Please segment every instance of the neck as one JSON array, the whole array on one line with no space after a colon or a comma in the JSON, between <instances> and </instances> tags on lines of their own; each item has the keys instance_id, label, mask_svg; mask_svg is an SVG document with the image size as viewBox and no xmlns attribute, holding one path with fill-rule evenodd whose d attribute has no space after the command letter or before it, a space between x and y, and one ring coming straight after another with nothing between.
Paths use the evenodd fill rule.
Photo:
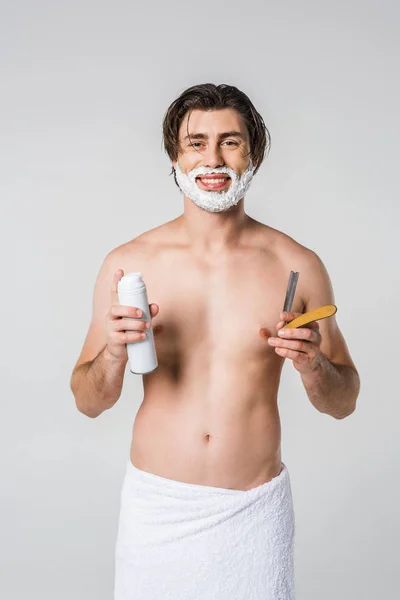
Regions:
<instances>
[{"instance_id":1,"label":"neck","mask_svg":"<svg viewBox=\"0 0 400 600\"><path fill-rule=\"evenodd\" d=\"M199 207L189 198L185 194L184 199L184 213L179 219L182 233L193 250L204 253L216 254L225 250L231 249L237 245L249 220L248 216L244 211L244 200L243 198L234 206L228 211L215 213L207 211Z\"/></svg>"}]
</instances>

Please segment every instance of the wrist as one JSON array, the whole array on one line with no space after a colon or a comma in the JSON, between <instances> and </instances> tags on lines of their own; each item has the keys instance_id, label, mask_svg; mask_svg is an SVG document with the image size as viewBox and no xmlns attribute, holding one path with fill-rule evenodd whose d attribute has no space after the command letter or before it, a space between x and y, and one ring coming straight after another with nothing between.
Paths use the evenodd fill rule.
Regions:
<instances>
[{"instance_id":1,"label":"wrist","mask_svg":"<svg viewBox=\"0 0 400 600\"><path fill-rule=\"evenodd\" d=\"M301 372L302 378L304 383L308 382L311 383L315 381L320 378L322 372L323 372L326 361L326 357L320 352L315 358L312 365L310 365L310 368L305 371Z\"/></svg>"},{"instance_id":2,"label":"wrist","mask_svg":"<svg viewBox=\"0 0 400 600\"><path fill-rule=\"evenodd\" d=\"M109 364L116 365L120 365L125 366L128 360L127 356L122 358L118 357L117 357L110 352L107 343L103 351L103 357L105 361Z\"/></svg>"}]
</instances>

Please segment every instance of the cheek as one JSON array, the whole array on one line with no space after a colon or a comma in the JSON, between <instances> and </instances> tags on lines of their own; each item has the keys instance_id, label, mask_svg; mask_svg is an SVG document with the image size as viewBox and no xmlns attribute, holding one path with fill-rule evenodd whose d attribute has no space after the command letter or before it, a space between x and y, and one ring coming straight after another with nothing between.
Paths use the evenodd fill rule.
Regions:
<instances>
[{"instance_id":1,"label":"cheek","mask_svg":"<svg viewBox=\"0 0 400 600\"><path fill-rule=\"evenodd\" d=\"M188 175L192 170L199 166L200 166L200 164L199 160L195 158L191 159L187 156L185 160L180 162L181 167L184 172Z\"/></svg>"}]
</instances>

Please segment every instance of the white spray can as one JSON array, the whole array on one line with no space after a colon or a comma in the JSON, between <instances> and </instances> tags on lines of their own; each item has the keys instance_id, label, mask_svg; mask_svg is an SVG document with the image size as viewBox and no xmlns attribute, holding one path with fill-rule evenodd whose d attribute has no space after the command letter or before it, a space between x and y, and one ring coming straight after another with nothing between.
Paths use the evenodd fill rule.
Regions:
<instances>
[{"instance_id":1,"label":"white spray can","mask_svg":"<svg viewBox=\"0 0 400 600\"><path fill-rule=\"evenodd\" d=\"M131 321L142 320L151 322L151 318L147 295L146 287L141 274L133 272L124 275L118 283L118 298L121 305L137 307L143 311L142 317ZM148 330L145 330L146 335L146 339L127 344L127 348L130 371L135 374L144 374L152 372L157 368L158 364L155 348L153 331L151 326ZM135 330L133 325L132 331Z\"/></svg>"}]
</instances>

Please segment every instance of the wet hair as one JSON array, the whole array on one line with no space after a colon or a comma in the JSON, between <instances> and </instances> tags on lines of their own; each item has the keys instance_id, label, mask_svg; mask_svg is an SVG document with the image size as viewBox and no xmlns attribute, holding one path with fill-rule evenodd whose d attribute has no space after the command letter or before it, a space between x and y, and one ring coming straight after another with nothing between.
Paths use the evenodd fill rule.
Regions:
<instances>
[{"instance_id":1,"label":"wet hair","mask_svg":"<svg viewBox=\"0 0 400 600\"><path fill-rule=\"evenodd\" d=\"M188 88L176 99L171 104L164 115L162 128L164 148L171 161L177 160L179 152L179 129L185 116L189 111L188 120L188 127L191 112L196 109L208 111L230 108L235 109L242 117L248 130L250 145L250 154L253 161L257 163L254 173L256 173L270 149L271 137L262 117L255 108L246 94L234 86L223 84L218 85L207 83ZM174 176L175 182L178 186L173 165L171 172Z\"/></svg>"}]
</instances>

